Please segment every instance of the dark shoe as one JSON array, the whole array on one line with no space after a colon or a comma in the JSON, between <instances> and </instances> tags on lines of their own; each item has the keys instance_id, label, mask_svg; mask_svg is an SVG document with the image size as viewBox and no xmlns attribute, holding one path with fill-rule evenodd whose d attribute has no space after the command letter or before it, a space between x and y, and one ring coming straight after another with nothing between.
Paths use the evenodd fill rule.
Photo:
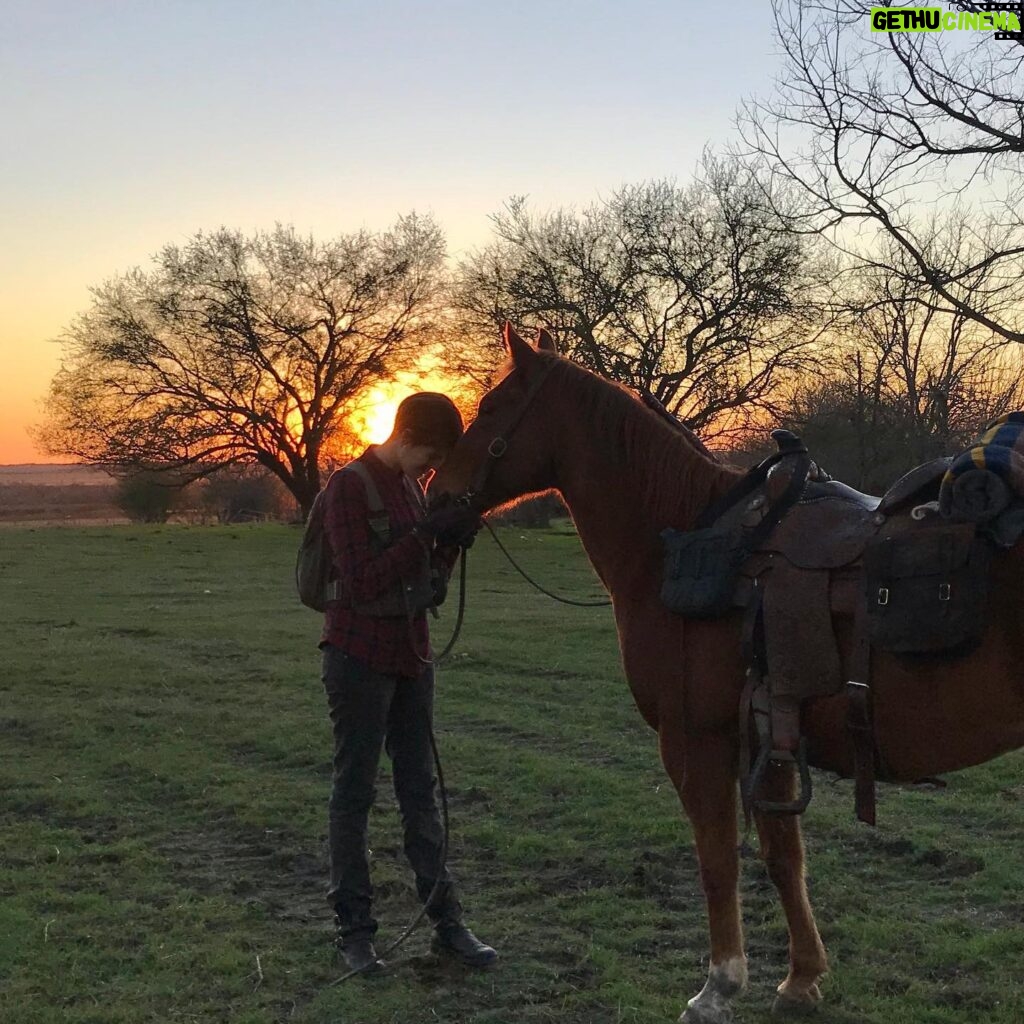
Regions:
<instances>
[{"instance_id":1,"label":"dark shoe","mask_svg":"<svg viewBox=\"0 0 1024 1024\"><path fill-rule=\"evenodd\" d=\"M350 971L356 971L363 974L380 974L387 970L388 965L378 958L372 939L367 936L350 936L343 939L339 939L337 945L343 960Z\"/></svg>"},{"instance_id":2,"label":"dark shoe","mask_svg":"<svg viewBox=\"0 0 1024 1024\"><path fill-rule=\"evenodd\" d=\"M494 949L477 939L468 928L460 924L447 926L436 930L431 942L431 949L434 953L449 956L457 959L467 966L484 967L491 965L497 960L498 954Z\"/></svg>"}]
</instances>

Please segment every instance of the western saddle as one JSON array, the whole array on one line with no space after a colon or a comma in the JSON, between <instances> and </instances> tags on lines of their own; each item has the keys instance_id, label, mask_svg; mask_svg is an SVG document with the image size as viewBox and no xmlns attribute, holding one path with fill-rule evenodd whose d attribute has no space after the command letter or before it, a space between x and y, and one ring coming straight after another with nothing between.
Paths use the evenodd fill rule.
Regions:
<instances>
[{"instance_id":1,"label":"western saddle","mask_svg":"<svg viewBox=\"0 0 1024 1024\"><path fill-rule=\"evenodd\" d=\"M797 435L780 429L771 435L780 449L704 513L695 531L665 530L666 560L662 598L670 608L688 616L717 615L738 607L743 609L743 645L748 671L740 709L742 791L745 808L785 814L803 813L812 797L806 739L801 732L801 712L807 701L846 692L854 761L856 811L859 819L875 824L875 776L886 777L875 742L871 710L870 667L872 650L888 650L904 656L956 656L978 641L983 628L991 536L976 523L955 523L938 514L938 487L952 460L942 457L914 468L879 497L865 494L831 478L813 463ZM772 760L797 763L801 794L792 802L771 802L757 797L766 768Z\"/></svg>"}]
</instances>

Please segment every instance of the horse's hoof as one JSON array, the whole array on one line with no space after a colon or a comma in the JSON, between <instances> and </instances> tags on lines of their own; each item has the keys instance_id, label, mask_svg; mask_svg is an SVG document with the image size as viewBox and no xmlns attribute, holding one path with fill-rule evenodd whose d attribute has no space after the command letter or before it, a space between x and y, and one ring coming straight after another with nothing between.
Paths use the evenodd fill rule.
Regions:
<instances>
[{"instance_id":1,"label":"horse's hoof","mask_svg":"<svg viewBox=\"0 0 1024 1024\"><path fill-rule=\"evenodd\" d=\"M822 998L816 984L809 991L805 998L796 998L790 995L779 993L774 1000L771 1011L774 1016L791 1018L811 1016L817 1012Z\"/></svg>"}]
</instances>

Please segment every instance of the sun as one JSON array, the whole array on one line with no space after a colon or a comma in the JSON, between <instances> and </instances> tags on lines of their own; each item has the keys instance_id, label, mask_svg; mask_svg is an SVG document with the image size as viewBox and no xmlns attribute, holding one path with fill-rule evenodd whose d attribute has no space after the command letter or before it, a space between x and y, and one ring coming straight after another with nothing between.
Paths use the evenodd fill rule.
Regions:
<instances>
[{"instance_id":1,"label":"sun","mask_svg":"<svg viewBox=\"0 0 1024 1024\"><path fill-rule=\"evenodd\" d=\"M352 418L352 424L359 439L366 444L379 444L386 440L391 432L397 408L403 399L418 389L407 387L397 382L387 382L372 386L361 399L359 408Z\"/></svg>"},{"instance_id":2,"label":"sun","mask_svg":"<svg viewBox=\"0 0 1024 1024\"><path fill-rule=\"evenodd\" d=\"M364 444L380 444L390 436L399 404L409 395L423 391L437 391L448 395L459 405L459 394L465 389L465 382L445 376L439 369L437 357L425 357L415 370L397 372L395 380L375 384L362 394L349 419L349 425L357 438Z\"/></svg>"}]
</instances>

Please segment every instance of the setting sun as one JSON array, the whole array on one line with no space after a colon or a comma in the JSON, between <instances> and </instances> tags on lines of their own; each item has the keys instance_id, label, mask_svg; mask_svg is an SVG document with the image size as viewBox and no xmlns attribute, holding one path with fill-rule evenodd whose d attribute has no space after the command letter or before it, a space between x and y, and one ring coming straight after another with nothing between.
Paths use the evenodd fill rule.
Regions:
<instances>
[{"instance_id":1,"label":"setting sun","mask_svg":"<svg viewBox=\"0 0 1024 1024\"><path fill-rule=\"evenodd\" d=\"M465 382L446 376L438 370L438 361L436 357L426 357L416 370L398 372L394 381L383 382L371 387L362 397L348 420L353 432L363 444L379 444L386 440L391 432L398 406L409 395L422 391L437 391L448 395L460 406L460 394L465 388Z\"/></svg>"},{"instance_id":2,"label":"setting sun","mask_svg":"<svg viewBox=\"0 0 1024 1024\"><path fill-rule=\"evenodd\" d=\"M389 382L374 386L369 390L362 401L360 410L352 417L353 428L360 440L367 444L379 444L386 440L391 432L396 411L401 401L408 395L418 389L407 387L396 382Z\"/></svg>"}]
</instances>

